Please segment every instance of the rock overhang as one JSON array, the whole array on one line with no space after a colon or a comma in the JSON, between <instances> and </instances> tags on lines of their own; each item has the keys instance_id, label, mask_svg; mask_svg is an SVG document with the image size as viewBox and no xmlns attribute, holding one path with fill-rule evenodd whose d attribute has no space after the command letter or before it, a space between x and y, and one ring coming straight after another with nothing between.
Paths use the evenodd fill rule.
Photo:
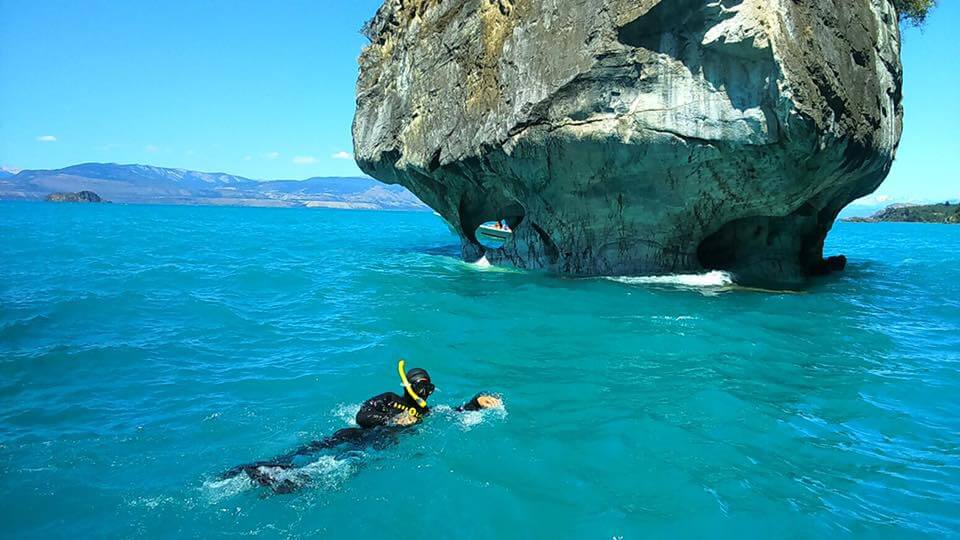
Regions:
<instances>
[{"instance_id":1,"label":"rock overhang","mask_svg":"<svg viewBox=\"0 0 960 540\"><path fill-rule=\"evenodd\" d=\"M892 6L885 0L857 1L847 13L832 13L831 2L756 0L600 1L425 0L384 4L371 24L373 43L363 52L354 132L356 155L361 168L378 179L405 185L445 218L460 235L465 258L579 275L679 273L718 269L732 271L746 281L795 285L824 272L823 241L838 212L849 202L876 189L889 170L901 129L899 35ZM516 227L512 239L495 251L481 246L474 233L478 224L504 218Z\"/></svg>"}]
</instances>

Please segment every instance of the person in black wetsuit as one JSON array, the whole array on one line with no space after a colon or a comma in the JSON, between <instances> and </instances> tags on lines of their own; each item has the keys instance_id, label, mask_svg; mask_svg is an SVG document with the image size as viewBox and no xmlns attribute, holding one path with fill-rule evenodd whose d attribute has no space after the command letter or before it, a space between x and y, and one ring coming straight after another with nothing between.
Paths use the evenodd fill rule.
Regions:
<instances>
[{"instance_id":1,"label":"person in black wetsuit","mask_svg":"<svg viewBox=\"0 0 960 540\"><path fill-rule=\"evenodd\" d=\"M232 478L245 473L250 479L263 486L271 488L275 493L289 493L299 488L301 484L289 478L277 477L276 472L293 470L297 468L296 460L311 457L322 451L344 447L347 451L370 447L379 449L394 443L399 432L419 422L431 412L425 400L436 390L426 370L417 367L404 373L402 360L398 368L406 391L402 396L392 392L387 392L371 398L364 402L356 416L357 428L347 428L339 430L330 436L313 442L274 459L234 467L222 475L222 479ZM473 411L498 407L503 404L500 398L488 393L479 393L467 403L456 408L456 412Z\"/></svg>"}]
</instances>

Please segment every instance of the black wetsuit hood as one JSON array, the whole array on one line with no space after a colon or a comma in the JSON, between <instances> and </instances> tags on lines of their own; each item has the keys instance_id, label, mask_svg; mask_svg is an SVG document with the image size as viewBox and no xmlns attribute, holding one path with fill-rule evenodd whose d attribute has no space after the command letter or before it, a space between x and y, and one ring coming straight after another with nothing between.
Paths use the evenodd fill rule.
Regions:
<instances>
[{"instance_id":1,"label":"black wetsuit hood","mask_svg":"<svg viewBox=\"0 0 960 540\"><path fill-rule=\"evenodd\" d=\"M434 392L435 388L431 381L429 374L425 369L419 368L413 368L407 371L406 376L407 380L410 384L414 392L420 397L425 400Z\"/></svg>"}]
</instances>

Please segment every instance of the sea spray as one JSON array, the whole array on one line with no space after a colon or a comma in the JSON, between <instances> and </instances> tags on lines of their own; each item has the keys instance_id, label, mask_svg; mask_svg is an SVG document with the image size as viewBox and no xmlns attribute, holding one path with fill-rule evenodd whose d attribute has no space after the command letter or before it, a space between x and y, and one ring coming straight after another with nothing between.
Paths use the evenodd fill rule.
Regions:
<instances>
[{"instance_id":1,"label":"sea spray","mask_svg":"<svg viewBox=\"0 0 960 540\"><path fill-rule=\"evenodd\" d=\"M459 411L447 405L440 405L433 408L434 412L440 414L456 423L463 431L468 431L477 426L491 420L505 420L508 415L505 404L501 403L499 406L487 409L483 409L475 411Z\"/></svg>"},{"instance_id":2,"label":"sea spray","mask_svg":"<svg viewBox=\"0 0 960 540\"><path fill-rule=\"evenodd\" d=\"M735 284L733 277L730 273L721 271L712 271L701 274L685 274L654 276L640 276L632 277L624 276L607 278L621 283L633 285L663 285L693 288L711 288L730 287Z\"/></svg>"}]
</instances>

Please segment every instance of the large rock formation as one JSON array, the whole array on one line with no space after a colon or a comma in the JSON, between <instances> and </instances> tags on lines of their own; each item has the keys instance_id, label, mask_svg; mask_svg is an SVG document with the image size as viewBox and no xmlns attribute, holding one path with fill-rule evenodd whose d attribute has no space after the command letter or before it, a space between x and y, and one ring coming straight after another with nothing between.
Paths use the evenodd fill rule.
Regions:
<instances>
[{"instance_id":1,"label":"large rock formation","mask_svg":"<svg viewBox=\"0 0 960 540\"><path fill-rule=\"evenodd\" d=\"M887 0L389 0L367 26L371 43L361 55L354 137L355 151L360 168L377 179L406 186L441 215L461 234L464 257L578 275L675 273L718 269L731 270L743 281L796 285L824 270L823 241L839 211L850 202L875 190L888 173L901 133L901 75L897 13ZM481 223L503 217L515 228L514 238L498 250L480 245L474 232Z\"/></svg>"}]
</instances>

